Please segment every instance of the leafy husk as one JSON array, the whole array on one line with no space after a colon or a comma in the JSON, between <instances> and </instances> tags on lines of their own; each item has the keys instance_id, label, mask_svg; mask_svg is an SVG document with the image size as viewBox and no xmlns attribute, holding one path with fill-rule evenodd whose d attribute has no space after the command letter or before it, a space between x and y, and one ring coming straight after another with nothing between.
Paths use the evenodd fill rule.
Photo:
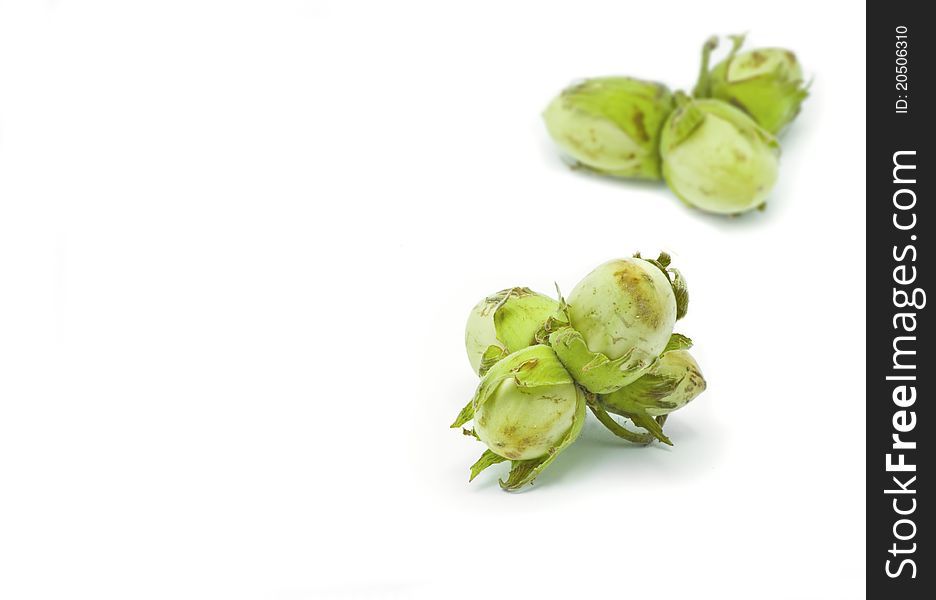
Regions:
<instances>
[{"instance_id":1,"label":"leafy husk","mask_svg":"<svg viewBox=\"0 0 936 600\"><path fill-rule=\"evenodd\" d=\"M625 77L602 77L580 81L566 88L552 101L543 114L547 129L554 140L576 163L574 168L617 177L657 180L661 179L661 165L658 150L659 135L663 124L674 107L673 95L664 84ZM614 134L605 133L604 127L608 127Z\"/></svg>"},{"instance_id":2,"label":"leafy husk","mask_svg":"<svg viewBox=\"0 0 936 600\"><path fill-rule=\"evenodd\" d=\"M661 356L671 351L678 350L685 350L691 348L693 344L692 340L686 336L678 333L673 333L668 341L666 346L661 354Z\"/></svg>"},{"instance_id":3,"label":"leafy husk","mask_svg":"<svg viewBox=\"0 0 936 600\"><path fill-rule=\"evenodd\" d=\"M591 351L582 335L570 325L559 329L549 336L549 342L561 362L573 375L576 381L590 392L598 394L610 393L635 380L652 365L655 358L649 358L643 355L635 356L632 350L613 360L602 353Z\"/></svg>"},{"instance_id":4,"label":"leafy husk","mask_svg":"<svg viewBox=\"0 0 936 600\"><path fill-rule=\"evenodd\" d=\"M489 400L504 381L512 378L516 387L529 388L567 384L574 385L572 378L549 346L537 344L516 352L493 365L481 381L473 398L461 411L451 427L460 427L473 418L475 413ZM583 392L576 386L576 406L571 427L562 440L544 456L535 459L514 461L507 479L500 481L501 487L511 492L529 483L537 476L567 447L578 437L584 424L585 398ZM508 460L488 449L471 468L471 480L489 466Z\"/></svg>"},{"instance_id":5,"label":"leafy husk","mask_svg":"<svg viewBox=\"0 0 936 600\"><path fill-rule=\"evenodd\" d=\"M667 147L679 145L689 137L701 126L705 119L705 114L694 102L681 92L676 92L677 108L670 116L665 128L671 132L667 137Z\"/></svg>"},{"instance_id":6,"label":"leafy husk","mask_svg":"<svg viewBox=\"0 0 936 600\"><path fill-rule=\"evenodd\" d=\"M711 51L708 40L703 48L702 68L693 95L697 98L715 98L730 104L748 114L762 127L775 136L798 115L803 101L808 97L810 84L804 82L794 53L780 48L763 48L744 53L739 52L745 40L745 35L729 36L732 42L732 47L727 57L709 70L709 62ZM790 59L785 62L778 62L772 70L752 68L742 62L745 56L771 52L783 52ZM745 73L735 71L736 66Z\"/></svg>"},{"instance_id":7,"label":"leafy husk","mask_svg":"<svg viewBox=\"0 0 936 600\"><path fill-rule=\"evenodd\" d=\"M698 364L686 350L688 338L680 336L683 340L671 340L672 349L664 352L653 369L632 383L610 394L600 396L596 401L607 411L620 415L631 417L644 414L649 417L667 414L685 406L705 390L706 384Z\"/></svg>"},{"instance_id":8,"label":"leafy husk","mask_svg":"<svg viewBox=\"0 0 936 600\"><path fill-rule=\"evenodd\" d=\"M659 256L655 259L646 259L641 257L640 252L636 252L633 257L647 261L660 269L667 278L671 285L676 301L676 320L679 320L687 314L689 299L688 287L684 277L679 270L671 267L671 256L665 252L660 252Z\"/></svg>"},{"instance_id":9,"label":"leafy husk","mask_svg":"<svg viewBox=\"0 0 936 600\"><path fill-rule=\"evenodd\" d=\"M561 442L549 451L547 455L536 459L517 461L512 461L512 466L507 479L499 481L500 486L506 491L515 491L532 481L555 460L557 456L577 439L584 425L586 401L584 393L576 385L577 397L576 407L572 425Z\"/></svg>"},{"instance_id":10,"label":"leafy husk","mask_svg":"<svg viewBox=\"0 0 936 600\"><path fill-rule=\"evenodd\" d=\"M492 451L488 449L481 456L470 468L470 473L469 482L471 481L479 474L487 468L493 465L506 461L507 459L498 455Z\"/></svg>"},{"instance_id":11,"label":"leafy husk","mask_svg":"<svg viewBox=\"0 0 936 600\"><path fill-rule=\"evenodd\" d=\"M525 287L515 287L502 290L486 299L492 306L495 337L500 345L489 345L483 354L479 368L479 375L484 376L493 365L511 353L535 343L529 325L532 319L539 320L536 315L554 312L556 301Z\"/></svg>"}]
</instances>

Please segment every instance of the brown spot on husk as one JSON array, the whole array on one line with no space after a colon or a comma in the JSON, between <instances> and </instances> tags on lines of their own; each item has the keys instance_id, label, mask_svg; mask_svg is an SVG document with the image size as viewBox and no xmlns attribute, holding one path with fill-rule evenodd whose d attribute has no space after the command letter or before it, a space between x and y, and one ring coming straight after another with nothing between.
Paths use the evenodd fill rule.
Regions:
<instances>
[{"instance_id":1,"label":"brown spot on husk","mask_svg":"<svg viewBox=\"0 0 936 600\"><path fill-rule=\"evenodd\" d=\"M762 53L757 51L753 51L749 56L746 62L752 67L757 67L761 65L769 59Z\"/></svg>"},{"instance_id":2,"label":"brown spot on husk","mask_svg":"<svg viewBox=\"0 0 936 600\"><path fill-rule=\"evenodd\" d=\"M613 276L617 284L625 294L632 302L640 319L652 327L657 327L662 319L657 307L653 279L647 277L645 272L625 269L615 272Z\"/></svg>"},{"instance_id":3,"label":"brown spot on husk","mask_svg":"<svg viewBox=\"0 0 936 600\"><path fill-rule=\"evenodd\" d=\"M639 110L635 110L633 117L633 122L637 130L637 135L641 142L646 142L650 140L646 127L645 122L645 116L643 112Z\"/></svg>"}]
</instances>

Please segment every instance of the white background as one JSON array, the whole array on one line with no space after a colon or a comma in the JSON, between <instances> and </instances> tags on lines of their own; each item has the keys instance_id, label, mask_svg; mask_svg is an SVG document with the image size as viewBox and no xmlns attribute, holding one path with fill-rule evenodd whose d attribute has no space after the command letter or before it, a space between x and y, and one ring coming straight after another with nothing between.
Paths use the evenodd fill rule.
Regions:
<instances>
[{"instance_id":1,"label":"white background","mask_svg":"<svg viewBox=\"0 0 936 600\"><path fill-rule=\"evenodd\" d=\"M862 598L864 567L864 9L860 3L642 2L473 3L457 9L437 3L161 0L157 2L0 1L0 598L498 598L563 597ZM507 495L495 483L506 467L496 466L468 485L468 468L484 447L447 427L477 385L462 346L464 318L484 294L515 285L568 290L594 266L612 257L667 249L690 282L691 306L677 330L691 336L710 389L666 424L675 447L629 447L591 421L580 438L527 492ZM575 78L624 73L687 88L695 81L700 45L709 34L745 32L751 44L794 48L815 84L801 116L785 137L780 179L766 212L726 220L686 210L663 186L620 183L571 172L558 160L538 116L553 94Z\"/></svg>"}]
</instances>

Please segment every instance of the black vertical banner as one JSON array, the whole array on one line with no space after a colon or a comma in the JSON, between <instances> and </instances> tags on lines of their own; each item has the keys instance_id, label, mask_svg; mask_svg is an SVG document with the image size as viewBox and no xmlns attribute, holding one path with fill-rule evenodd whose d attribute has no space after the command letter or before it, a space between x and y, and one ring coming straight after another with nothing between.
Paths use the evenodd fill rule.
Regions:
<instances>
[{"instance_id":1,"label":"black vertical banner","mask_svg":"<svg viewBox=\"0 0 936 600\"><path fill-rule=\"evenodd\" d=\"M936 441L931 404L936 398L936 363L932 349L936 339L927 294L936 278L933 235L936 230L936 187L936 146L934 124L936 101L932 80L936 77L935 26L929 18L929 3L900 3L869 0L867 20L867 449L867 572L868 598L930 599L936 588L936 566L926 563L923 556L931 556L933 499L920 490L933 487L932 446Z\"/></svg>"}]
</instances>

